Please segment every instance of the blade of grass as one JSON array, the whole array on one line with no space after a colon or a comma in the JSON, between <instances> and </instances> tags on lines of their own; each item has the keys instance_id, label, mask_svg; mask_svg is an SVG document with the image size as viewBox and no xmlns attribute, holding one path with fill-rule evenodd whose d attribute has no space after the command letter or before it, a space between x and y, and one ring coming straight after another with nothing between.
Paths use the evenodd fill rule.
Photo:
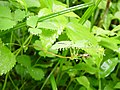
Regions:
<instances>
[{"instance_id":1,"label":"blade of grass","mask_svg":"<svg viewBox=\"0 0 120 90\"><path fill-rule=\"evenodd\" d=\"M43 89L45 85L49 79L50 77L56 69L60 62L60 59L58 62L50 73L44 82L40 90L44 90Z\"/></svg>"},{"instance_id":2,"label":"blade of grass","mask_svg":"<svg viewBox=\"0 0 120 90\"><path fill-rule=\"evenodd\" d=\"M92 6L95 4L93 2L89 2L89 3L77 5L72 7L70 7L64 10L50 14L39 18L38 20L39 22L44 20L48 19L61 15L71 12L77 10L81 9Z\"/></svg>"},{"instance_id":3,"label":"blade of grass","mask_svg":"<svg viewBox=\"0 0 120 90\"><path fill-rule=\"evenodd\" d=\"M102 0L97 0L95 4L95 6L92 6L88 8L81 18L79 22L79 23L84 24L87 19L88 21L88 18L93 14L90 12L94 12L94 11Z\"/></svg>"},{"instance_id":4,"label":"blade of grass","mask_svg":"<svg viewBox=\"0 0 120 90\"><path fill-rule=\"evenodd\" d=\"M52 86L52 90L58 90L57 87L55 79L53 73L50 77L50 81Z\"/></svg>"}]
</instances>

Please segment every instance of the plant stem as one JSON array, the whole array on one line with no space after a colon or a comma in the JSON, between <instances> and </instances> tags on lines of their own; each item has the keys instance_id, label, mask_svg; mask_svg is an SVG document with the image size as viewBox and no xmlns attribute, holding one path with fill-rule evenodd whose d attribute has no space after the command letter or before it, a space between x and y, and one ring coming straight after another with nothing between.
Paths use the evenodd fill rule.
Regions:
<instances>
[{"instance_id":1,"label":"plant stem","mask_svg":"<svg viewBox=\"0 0 120 90\"><path fill-rule=\"evenodd\" d=\"M43 89L45 85L49 79L50 77L56 69L60 62L60 59L58 62L50 73L44 82L40 90L44 90Z\"/></svg>"},{"instance_id":2,"label":"plant stem","mask_svg":"<svg viewBox=\"0 0 120 90\"><path fill-rule=\"evenodd\" d=\"M15 88L16 90L20 90L18 88L13 81L10 75L9 74L9 78L11 82Z\"/></svg>"},{"instance_id":3,"label":"plant stem","mask_svg":"<svg viewBox=\"0 0 120 90\"><path fill-rule=\"evenodd\" d=\"M105 10L101 19L98 25L100 27L101 27L107 14L110 6L110 1L112 0L107 0L107 2Z\"/></svg>"},{"instance_id":4,"label":"plant stem","mask_svg":"<svg viewBox=\"0 0 120 90\"><path fill-rule=\"evenodd\" d=\"M71 12L77 10L85 8L91 6L95 5L94 4L93 2L89 2L89 3L77 5L77 6L70 7L64 10L50 14L39 18L38 21L38 22L48 19L61 15Z\"/></svg>"},{"instance_id":5,"label":"plant stem","mask_svg":"<svg viewBox=\"0 0 120 90\"><path fill-rule=\"evenodd\" d=\"M53 74L51 74L50 79L50 81L52 86L52 90L58 90L57 87L55 79Z\"/></svg>"},{"instance_id":6,"label":"plant stem","mask_svg":"<svg viewBox=\"0 0 120 90\"><path fill-rule=\"evenodd\" d=\"M6 74L6 75L4 84L2 90L6 90L5 89L7 82L8 77L9 73Z\"/></svg>"},{"instance_id":7,"label":"plant stem","mask_svg":"<svg viewBox=\"0 0 120 90\"><path fill-rule=\"evenodd\" d=\"M97 0L95 4L95 6L93 6L89 7L81 18L79 22L79 23L84 24L87 19L88 21L88 19L91 15L93 11L94 13L94 11L102 0Z\"/></svg>"}]
</instances>

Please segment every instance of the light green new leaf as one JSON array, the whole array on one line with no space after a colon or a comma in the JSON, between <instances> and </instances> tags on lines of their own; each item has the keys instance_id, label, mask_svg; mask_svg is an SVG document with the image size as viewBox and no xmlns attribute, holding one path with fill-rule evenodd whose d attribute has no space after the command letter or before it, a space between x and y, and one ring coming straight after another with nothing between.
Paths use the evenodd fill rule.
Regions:
<instances>
[{"instance_id":1,"label":"light green new leaf","mask_svg":"<svg viewBox=\"0 0 120 90\"><path fill-rule=\"evenodd\" d=\"M120 25L116 26L116 27L112 29L113 32L118 31L120 30Z\"/></svg>"},{"instance_id":2,"label":"light green new leaf","mask_svg":"<svg viewBox=\"0 0 120 90\"><path fill-rule=\"evenodd\" d=\"M119 52L119 49L118 44L120 44L120 41L118 39L114 38L110 38L106 37L107 38L99 37L100 41L99 43L100 45L110 49L114 51Z\"/></svg>"},{"instance_id":3,"label":"light green new leaf","mask_svg":"<svg viewBox=\"0 0 120 90\"><path fill-rule=\"evenodd\" d=\"M38 13L38 17L41 17L49 14L52 13L48 8L42 8L44 9L40 9L40 11Z\"/></svg>"},{"instance_id":4,"label":"light green new leaf","mask_svg":"<svg viewBox=\"0 0 120 90\"><path fill-rule=\"evenodd\" d=\"M31 34L36 35L40 35L42 32L42 30L37 28L29 28L28 30Z\"/></svg>"},{"instance_id":5,"label":"light green new leaf","mask_svg":"<svg viewBox=\"0 0 120 90\"><path fill-rule=\"evenodd\" d=\"M86 76L81 76L76 78L79 83L80 84L87 88L87 90L91 90L89 89L90 87L90 83Z\"/></svg>"},{"instance_id":6,"label":"light green new leaf","mask_svg":"<svg viewBox=\"0 0 120 90\"><path fill-rule=\"evenodd\" d=\"M31 65L31 60L29 56L25 55L19 55L21 56L17 56L17 62L24 66L25 67L30 67Z\"/></svg>"},{"instance_id":7,"label":"light green new leaf","mask_svg":"<svg viewBox=\"0 0 120 90\"><path fill-rule=\"evenodd\" d=\"M28 68L28 71L32 78L36 80L40 80L44 78L44 71L43 70L39 68L35 68L31 67L32 68Z\"/></svg>"},{"instance_id":8,"label":"light green new leaf","mask_svg":"<svg viewBox=\"0 0 120 90\"><path fill-rule=\"evenodd\" d=\"M101 73L100 71L101 78L104 78L108 76L115 68L118 62L118 58L113 58L109 59L107 61L103 62L103 64L101 66Z\"/></svg>"},{"instance_id":9,"label":"light green new leaf","mask_svg":"<svg viewBox=\"0 0 120 90\"><path fill-rule=\"evenodd\" d=\"M116 12L114 16L116 16L114 17L120 20L120 11Z\"/></svg>"},{"instance_id":10,"label":"light green new leaf","mask_svg":"<svg viewBox=\"0 0 120 90\"><path fill-rule=\"evenodd\" d=\"M75 48L83 49L84 48L89 48L89 44L91 44L86 40L81 40L75 43L72 43L72 41L63 41L57 42L50 48L53 49L62 49Z\"/></svg>"},{"instance_id":11,"label":"light green new leaf","mask_svg":"<svg viewBox=\"0 0 120 90\"><path fill-rule=\"evenodd\" d=\"M5 74L11 70L14 66L16 62L15 56L14 56L12 52L11 54L11 52L7 47L0 44L0 75Z\"/></svg>"},{"instance_id":12,"label":"light green new leaf","mask_svg":"<svg viewBox=\"0 0 120 90\"><path fill-rule=\"evenodd\" d=\"M25 0L26 4L28 8L31 7L40 7L40 3L39 0Z\"/></svg>"},{"instance_id":13,"label":"light green new leaf","mask_svg":"<svg viewBox=\"0 0 120 90\"><path fill-rule=\"evenodd\" d=\"M38 20L38 16L30 16L27 20L27 25L32 27L35 28Z\"/></svg>"},{"instance_id":14,"label":"light green new leaf","mask_svg":"<svg viewBox=\"0 0 120 90\"><path fill-rule=\"evenodd\" d=\"M99 27L95 26L94 26L92 30L92 33L96 35L97 36L105 36L103 37L108 36L114 36L116 33L113 32L115 31L105 30Z\"/></svg>"},{"instance_id":15,"label":"light green new leaf","mask_svg":"<svg viewBox=\"0 0 120 90\"><path fill-rule=\"evenodd\" d=\"M118 82L114 87L114 88L119 89L120 89L120 82Z\"/></svg>"},{"instance_id":16,"label":"light green new leaf","mask_svg":"<svg viewBox=\"0 0 120 90\"><path fill-rule=\"evenodd\" d=\"M52 10L53 2L56 0L40 0L40 1L42 7L46 7L50 9L51 10Z\"/></svg>"},{"instance_id":17,"label":"light green new leaf","mask_svg":"<svg viewBox=\"0 0 120 90\"><path fill-rule=\"evenodd\" d=\"M25 16L25 11L23 11L19 9L17 9L14 13L14 15L13 13L14 21L21 21L25 18L26 14Z\"/></svg>"},{"instance_id":18,"label":"light green new leaf","mask_svg":"<svg viewBox=\"0 0 120 90\"><path fill-rule=\"evenodd\" d=\"M89 32L91 31L87 30L89 29L80 24L71 22L70 23L69 22L67 26L66 29L67 27L66 31L67 35L70 39L71 40L75 43L79 41L80 40L87 40L92 44L96 46L97 45L97 41L93 35L91 35L93 34Z\"/></svg>"},{"instance_id":19,"label":"light green new leaf","mask_svg":"<svg viewBox=\"0 0 120 90\"><path fill-rule=\"evenodd\" d=\"M51 45L56 41L56 37L57 39L59 35L57 31L55 31L47 30L43 29L41 35L40 34L40 39L42 43L42 47L45 49L49 49L47 48L51 47Z\"/></svg>"},{"instance_id":20,"label":"light green new leaf","mask_svg":"<svg viewBox=\"0 0 120 90\"><path fill-rule=\"evenodd\" d=\"M38 22L37 28L41 28L54 30L58 30L60 28L58 23L53 21L54 22L45 21L47 22Z\"/></svg>"},{"instance_id":21,"label":"light green new leaf","mask_svg":"<svg viewBox=\"0 0 120 90\"><path fill-rule=\"evenodd\" d=\"M11 20L7 18L2 19L4 18L0 18L0 30L6 30L12 28L14 28L12 27L16 25L16 22Z\"/></svg>"},{"instance_id":22,"label":"light green new leaf","mask_svg":"<svg viewBox=\"0 0 120 90\"><path fill-rule=\"evenodd\" d=\"M0 6L0 18L7 18L12 19L11 12L9 7L6 7ZM1 22L1 21L0 20L0 22Z\"/></svg>"}]
</instances>

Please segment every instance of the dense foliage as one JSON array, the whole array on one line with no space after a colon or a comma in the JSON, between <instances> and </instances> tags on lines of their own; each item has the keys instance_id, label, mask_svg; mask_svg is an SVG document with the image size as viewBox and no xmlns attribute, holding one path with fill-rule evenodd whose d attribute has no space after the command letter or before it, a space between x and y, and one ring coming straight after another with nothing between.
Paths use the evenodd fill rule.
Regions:
<instances>
[{"instance_id":1,"label":"dense foliage","mask_svg":"<svg viewBox=\"0 0 120 90\"><path fill-rule=\"evenodd\" d=\"M115 90L120 89L120 24L120 0L1 0L0 3L0 76L0 90L61 90Z\"/></svg>"}]
</instances>

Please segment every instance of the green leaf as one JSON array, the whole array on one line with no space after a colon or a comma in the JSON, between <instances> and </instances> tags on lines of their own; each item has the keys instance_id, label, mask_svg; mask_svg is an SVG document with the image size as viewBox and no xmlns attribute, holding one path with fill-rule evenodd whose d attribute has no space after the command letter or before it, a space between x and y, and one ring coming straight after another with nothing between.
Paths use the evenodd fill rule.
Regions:
<instances>
[{"instance_id":1,"label":"green leaf","mask_svg":"<svg viewBox=\"0 0 120 90\"><path fill-rule=\"evenodd\" d=\"M55 41L58 36L58 35L57 31L45 30L46 29L42 30L42 32L40 36L40 39L42 43L42 47L45 49L47 49L51 47L51 46Z\"/></svg>"},{"instance_id":2,"label":"green leaf","mask_svg":"<svg viewBox=\"0 0 120 90\"><path fill-rule=\"evenodd\" d=\"M84 70L89 73L92 74L94 74L98 71L97 70L96 68L84 63L81 63L76 65L75 64L74 69L80 70Z\"/></svg>"},{"instance_id":3,"label":"green leaf","mask_svg":"<svg viewBox=\"0 0 120 90\"><path fill-rule=\"evenodd\" d=\"M100 71L101 78L104 78L108 76L115 68L118 62L118 58L113 58L109 59L107 61L103 62L103 64L101 66L101 73Z\"/></svg>"},{"instance_id":4,"label":"green leaf","mask_svg":"<svg viewBox=\"0 0 120 90\"><path fill-rule=\"evenodd\" d=\"M0 18L7 18L12 19L11 12L9 7L0 6ZM0 20L0 22L1 22L1 21Z\"/></svg>"},{"instance_id":5,"label":"green leaf","mask_svg":"<svg viewBox=\"0 0 120 90\"><path fill-rule=\"evenodd\" d=\"M36 35L40 35L42 32L42 30L37 28L29 28L28 30L31 34Z\"/></svg>"},{"instance_id":6,"label":"green leaf","mask_svg":"<svg viewBox=\"0 0 120 90\"><path fill-rule=\"evenodd\" d=\"M106 18L104 19L103 26L105 29L106 30L108 30L110 26L112 18L113 18L113 15L111 14L107 14Z\"/></svg>"},{"instance_id":7,"label":"green leaf","mask_svg":"<svg viewBox=\"0 0 120 90\"><path fill-rule=\"evenodd\" d=\"M81 76L76 78L79 83L80 84L87 88L89 90L91 89L89 89L90 87L90 83L86 76Z\"/></svg>"},{"instance_id":8,"label":"green leaf","mask_svg":"<svg viewBox=\"0 0 120 90\"><path fill-rule=\"evenodd\" d=\"M14 14L14 21L21 21L26 17L25 13L26 12L19 9L18 9L14 12L13 16Z\"/></svg>"},{"instance_id":9,"label":"green leaf","mask_svg":"<svg viewBox=\"0 0 120 90\"><path fill-rule=\"evenodd\" d=\"M32 77L32 78L36 80L40 80L44 78L44 74L43 70L39 68L35 68L31 67L32 68L28 68L29 73Z\"/></svg>"},{"instance_id":10,"label":"green leaf","mask_svg":"<svg viewBox=\"0 0 120 90\"><path fill-rule=\"evenodd\" d=\"M39 0L25 0L26 3L28 8L31 7L40 7L40 4Z\"/></svg>"},{"instance_id":11,"label":"green leaf","mask_svg":"<svg viewBox=\"0 0 120 90\"><path fill-rule=\"evenodd\" d=\"M52 12L47 8L42 8L44 9L40 9L40 11L38 13L38 17L40 17L50 14Z\"/></svg>"},{"instance_id":12,"label":"green leaf","mask_svg":"<svg viewBox=\"0 0 120 90\"><path fill-rule=\"evenodd\" d=\"M11 54L11 52L6 46L0 45L0 75L5 74L11 70L14 66L16 62L15 56L14 56L12 52Z\"/></svg>"},{"instance_id":13,"label":"green leaf","mask_svg":"<svg viewBox=\"0 0 120 90\"><path fill-rule=\"evenodd\" d=\"M112 31L108 30L105 30L96 26L94 26L92 30L92 34L93 33L97 36L104 36L104 37L109 36L113 36L117 33L114 33L113 29Z\"/></svg>"},{"instance_id":14,"label":"green leaf","mask_svg":"<svg viewBox=\"0 0 120 90\"><path fill-rule=\"evenodd\" d=\"M103 46L117 52L119 52L119 49L118 44L120 44L120 41L119 40L115 38L111 38L107 37L105 38L101 37L97 38L100 39L100 42L99 42L101 46Z\"/></svg>"},{"instance_id":15,"label":"green leaf","mask_svg":"<svg viewBox=\"0 0 120 90\"><path fill-rule=\"evenodd\" d=\"M17 56L17 62L26 67L31 67L31 60L29 56L25 55L19 55L21 56Z\"/></svg>"},{"instance_id":16,"label":"green leaf","mask_svg":"<svg viewBox=\"0 0 120 90\"><path fill-rule=\"evenodd\" d=\"M75 44L71 42L73 41L63 41L57 42L50 48L54 50L54 49L58 49L56 50L61 49L75 48L83 49L84 48L88 48L90 43L86 40L81 40L77 42Z\"/></svg>"},{"instance_id":17,"label":"green leaf","mask_svg":"<svg viewBox=\"0 0 120 90\"><path fill-rule=\"evenodd\" d=\"M120 25L117 25L116 27L111 30L114 32L119 31L120 29Z\"/></svg>"},{"instance_id":18,"label":"green leaf","mask_svg":"<svg viewBox=\"0 0 120 90\"><path fill-rule=\"evenodd\" d=\"M16 22L11 20L7 18L2 19L4 18L0 18L0 30L6 30L12 28L14 28L12 27L16 25Z\"/></svg>"},{"instance_id":19,"label":"green leaf","mask_svg":"<svg viewBox=\"0 0 120 90\"><path fill-rule=\"evenodd\" d=\"M116 89L120 89L120 82L116 82L118 83L113 87Z\"/></svg>"},{"instance_id":20,"label":"green leaf","mask_svg":"<svg viewBox=\"0 0 120 90\"><path fill-rule=\"evenodd\" d=\"M27 20L27 25L32 27L35 28L38 20L38 16L30 16Z\"/></svg>"},{"instance_id":21,"label":"green leaf","mask_svg":"<svg viewBox=\"0 0 120 90\"><path fill-rule=\"evenodd\" d=\"M98 5L99 9L104 9L105 10L107 2L106 0L101 0L100 4Z\"/></svg>"},{"instance_id":22,"label":"green leaf","mask_svg":"<svg viewBox=\"0 0 120 90\"><path fill-rule=\"evenodd\" d=\"M54 30L58 30L60 28L58 23L56 22L51 22L48 21L44 22L38 22L37 28L41 28Z\"/></svg>"},{"instance_id":23,"label":"green leaf","mask_svg":"<svg viewBox=\"0 0 120 90\"><path fill-rule=\"evenodd\" d=\"M27 68L24 67L20 65L16 65L15 68L15 69L17 73L18 74L22 77L26 77L24 76L28 77L29 74Z\"/></svg>"},{"instance_id":24,"label":"green leaf","mask_svg":"<svg viewBox=\"0 0 120 90\"><path fill-rule=\"evenodd\" d=\"M61 42L57 42L50 48L54 50L57 49L57 50L60 49L66 49L64 48L68 49L66 48L71 48L72 44L72 42L70 41L59 41Z\"/></svg>"},{"instance_id":25,"label":"green leaf","mask_svg":"<svg viewBox=\"0 0 120 90\"><path fill-rule=\"evenodd\" d=\"M88 29L89 28L87 28L80 24L71 22L69 23L68 23L66 32L68 36L70 39L71 40L74 42L78 42L80 40L87 40L94 45L97 45L97 41L93 35L92 35Z\"/></svg>"},{"instance_id":26,"label":"green leaf","mask_svg":"<svg viewBox=\"0 0 120 90\"><path fill-rule=\"evenodd\" d=\"M41 50L42 46L42 44L40 40L36 40L34 44L33 44L35 49L37 50Z\"/></svg>"},{"instance_id":27,"label":"green leaf","mask_svg":"<svg viewBox=\"0 0 120 90\"><path fill-rule=\"evenodd\" d=\"M120 20L120 11L116 12L114 16L116 16L114 17Z\"/></svg>"}]
</instances>

